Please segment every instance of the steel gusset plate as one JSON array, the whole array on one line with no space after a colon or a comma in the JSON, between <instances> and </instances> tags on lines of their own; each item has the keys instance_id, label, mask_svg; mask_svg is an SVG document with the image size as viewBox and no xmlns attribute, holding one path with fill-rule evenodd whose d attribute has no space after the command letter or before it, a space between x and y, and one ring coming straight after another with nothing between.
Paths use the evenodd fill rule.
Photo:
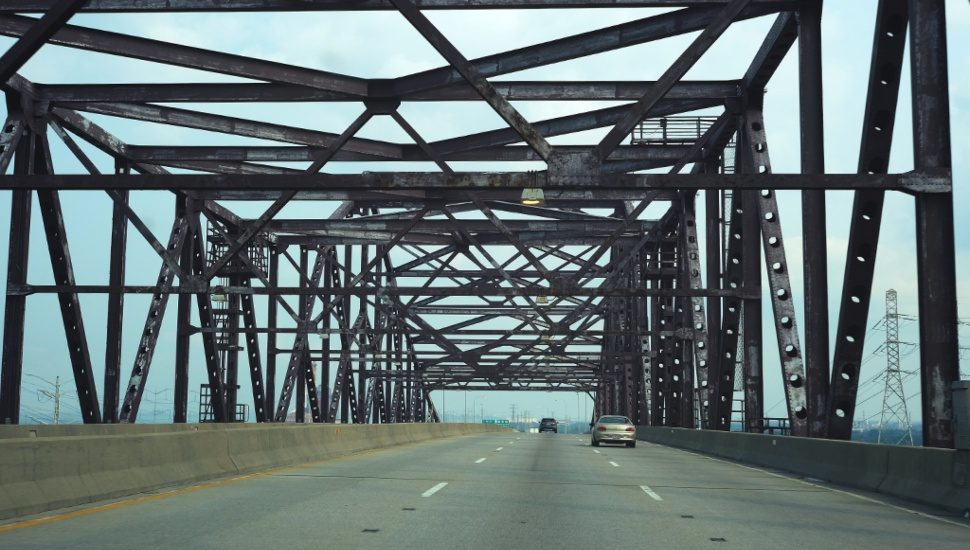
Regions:
<instances>
[{"instance_id":1,"label":"steel gusset plate","mask_svg":"<svg viewBox=\"0 0 970 550\"><path fill-rule=\"evenodd\" d=\"M807 394L805 387L805 369L800 348L788 266L775 194L772 190L764 189L758 193L759 216L776 332L792 435L807 436L808 423ZM771 173L771 168L762 112L757 109L746 109L745 118L747 139L743 140L752 170L757 173ZM749 419L749 425L755 419Z\"/></svg>"}]
</instances>

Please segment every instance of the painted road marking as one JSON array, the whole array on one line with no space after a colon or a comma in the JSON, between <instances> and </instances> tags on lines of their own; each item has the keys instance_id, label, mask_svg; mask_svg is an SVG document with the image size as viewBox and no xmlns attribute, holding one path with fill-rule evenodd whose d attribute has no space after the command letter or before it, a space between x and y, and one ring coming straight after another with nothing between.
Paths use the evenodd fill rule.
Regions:
<instances>
[{"instance_id":1,"label":"painted road marking","mask_svg":"<svg viewBox=\"0 0 970 550\"><path fill-rule=\"evenodd\" d=\"M640 488L648 495L653 499L657 501L663 501L663 498L661 497L648 486L646 485L641 485Z\"/></svg>"},{"instance_id":2,"label":"painted road marking","mask_svg":"<svg viewBox=\"0 0 970 550\"><path fill-rule=\"evenodd\" d=\"M484 462L487 459L485 458L481 458L477 460L474 462L477 464Z\"/></svg>"},{"instance_id":3,"label":"painted road marking","mask_svg":"<svg viewBox=\"0 0 970 550\"><path fill-rule=\"evenodd\" d=\"M593 452L597 454L601 454L599 450L594 449Z\"/></svg>"},{"instance_id":4,"label":"painted road marking","mask_svg":"<svg viewBox=\"0 0 970 550\"><path fill-rule=\"evenodd\" d=\"M430 497L443 488L449 483L445 482L441 482L430 489L421 494L422 497Z\"/></svg>"},{"instance_id":5,"label":"painted road marking","mask_svg":"<svg viewBox=\"0 0 970 550\"><path fill-rule=\"evenodd\" d=\"M712 457L689 451L667 447L654 443L648 443L656 447L685 453L745 469L762 473L779 478L829 491L890 508L963 528L970 529L970 525L953 521L931 514L922 512L851 492L809 482L789 476L784 475L722 459Z\"/></svg>"},{"instance_id":6,"label":"painted road marking","mask_svg":"<svg viewBox=\"0 0 970 550\"><path fill-rule=\"evenodd\" d=\"M608 462L614 467L620 467L618 466L620 465L613 461Z\"/></svg>"},{"instance_id":7,"label":"painted road marking","mask_svg":"<svg viewBox=\"0 0 970 550\"><path fill-rule=\"evenodd\" d=\"M496 452L499 452L503 450L505 448L503 447L498 447L497 449L496 447Z\"/></svg>"}]
</instances>

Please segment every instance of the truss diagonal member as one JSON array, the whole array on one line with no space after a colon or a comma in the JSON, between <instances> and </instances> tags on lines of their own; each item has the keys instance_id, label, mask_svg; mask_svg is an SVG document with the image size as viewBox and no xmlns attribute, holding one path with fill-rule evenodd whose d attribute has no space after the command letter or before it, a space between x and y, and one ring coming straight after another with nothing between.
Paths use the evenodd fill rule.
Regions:
<instances>
[{"instance_id":1,"label":"truss diagonal member","mask_svg":"<svg viewBox=\"0 0 970 550\"><path fill-rule=\"evenodd\" d=\"M496 112L512 128L533 148L540 157L547 161L552 151L552 147L545 139L481 74L474 64L470 63L420 11L410 0L390 0L399 11L448 63L458 71L461 75Z\"/></svg>"},{"instance_id":2,"label":"truss diagonal member","mask_svg":"<svg viewBox=\"0 0 970 550\"><path fill-rule=\"evenodd\" d=\"M744 76L740 87L742 95L751 94L760 95L764 93L764 88L772 77L797 38L798 30L797 19L794 12L782 12L777 17L750 66Z\"/></svg>"},{"instance_id":3,"label":"truss diagonal member","mask_svg":"<svg viewBox=\"0 0 970 550\"><path fill-rule=\"evenodd\" d=\"M185 275L179 263L157 239L151 231L131 208L123 192L112 190L105 190L109 197L120 209L127 221L131 222L161 259L172 268L180 279L184 281ZM50 121L49 125L87 170L94 175L99 175L100 173L96 166L71 137L64 130L56 121Z\"/></svg>"},{"instance_id":4,"label":"truss diagonal member","mask_svg":"<svg viewBox=\"0 0 970 550\"><path fill-rule=\"evenodd\" d=\"M265 287L270 288L276 285L271 284L266 275L260 268L256 267L249 256L247 251L241 250L237 257L242 264L254 275L258 278ZM295 322L299 322L300 317L290 304L285 301L281 295L273 293L272 297L287 313ZM209 226L216 230L227 242L231 242L232 238L226 230L217 223L211 223ZM213 222L212 214L208 211L203 212L210 222ZM201 264L200 269L205 268ZM203 272L200 278L205 276Z\"/></svg>"},{"instance_id":5,"label":"truss diagonal member","mask_svg":"<svg viewBox=\"0 0 970 550\"><path fill-rule=\"evenodd\" d=\"M723 149L709 146L719 141L724 134L731 135L733 127L731 123L736 117L736 116L726 111L720 116L675 164L669 171L670 174L678 174L689 162L696 162L700 160L702 155L705 151L718 150ZM709 156L704 153L704 157Z\"/></svg>"},{"instance_id":6,"label":"truss diagonal member","mask_svg":"<svg viewBox=\"0 0 970 550\"><path fill-rule=\"evenodd\" d=\"M885 192L881 190L860 190L854 192L848 247L850 261L846 262L835 342L827 417L828 421L827 436L834 439L847 439L851 437L867 323ZM873 49L858 168L859 173L886 173L891 150L909 17L907 0L880 0L876 18ZM860 256L866 261L857 261Z\"/></svg>"},{"instance_id":7,"label":"truss diagonal member","mask_svg":"<svg viewBox=\"0 0 970 550\"><path fill-rule=\"evenodd\" d=\"M475 59L471 63L485 77L492 77L574 59L702 30L719 14L717 7L705 6L678 10L588 32ZM446 66L398 78L394 83L394 89L400 96L447 86L462 81L462 76L452 67ZM778 11L778 7L766 6L753 6L742 13L741 18L747 19Z\"/></svg>"},{"instance_id":8,"label":"truss diagonal member","mask_svg":"<svg viewBox=\"0 0 970 550\"><path fill-rule=\"evenodd\" d=\"M430 146L427 142L400 113L399 111L395 110L391 112L391 116L395 121L415 142L424 153L440 168L442 172L450 174L454 172L436 149Z\"/></svg>"},{"instance_id":9,"label":"truss diagonal member","mask_svg":"<svg viewBox=\"0 0 970 550\"><path fill-rule=\"evenodd\" d=\"M253 393L255 416L257 422L264 422L267 417L265 406L266 402L265 395L265 386L259 346L259 339L255 331L258 327L253 296L244 292L240 297L242 316L245 328L250 331L245 335L246 341L246 349L249 360L250 379ZM249 286L249 278L242 278L242 286Z\"/></svg>"},{"instance_id":10,"label":"truss diagonal member","mask_svg":"<svg viewBox=\"0 0 970 550\"><path fill-rule=\"evenodd\" d=\"M0 83L5 83L81 8L88 0L61 0L56 3L38 20L23 18L27 20L19 39L0 58Z\"/></svg>"},{"instance_id":11,"label":"truss diagonal member","mask_svg":"<svg viewBox=\"0 0 970 550\"><path fill-rule=\"evenodd\" d=\"M792 435L804 436L808 434L808 421L807 394L805 388L805 371L798 336L794 304L777 204L774 191L765 189L759 192L758 201L759 216L776 332ZM744 114L744 153L754 172L768 174L771 169L762 111L749 107Z\"/></svg>"},{"instance_id":12,"label":"truss diagonal member","mask_svg":"<svg viewBox=\"0 0 970 550\"><path fill-rule=\"evenodd\" d=\"M602 243L596 251L581 267L574 277L576 284L581 285L589 281L582 281L582 279L596 264L596 263L629 228L636 222L638 217L652 202L654 197L660 193L656 191L646 193L640 204L627 215L619 227L611 233L607 239Z\"/></svg>"},{"instance_id":13,"label":"truss diagonal member","mask_svg":"<svg viewBox=\"0 0 970 550\"><path fill-rule=\"evenodd\" d=\"M440 277L445 268L455 269L451 266L451 262L460 254L457 250L452 250L446 260L436 262L439 263L438 264L427 277L424 283L422 283L422 288L428 288ZM415 305L419 297L416 295L410 299L406 305L409 308ZM430 258L428 262L436 260L435 258ZM445 247L449 249L453 249L455 247ZM454 278L452 280L457 282Z\"/></svg>"},{"instance_id":14,"label":"truss diagonal member","mask_svg":"<svg viewBox=\"0 0 970 550\"><path fill-rule=\"evenodd\" d=\"M172 65L265 81L287 83L325 90L365 96L367 92L367 82L363 79L279 63L181 45L155 40L72 25L67 25L60 28L54 27L55 34L49 35L49 43L69 47ZM0 34L8 36L28 36L35 20L26 17L13 15L0 15ZM77 1L66 2L62 4L83 4ZM1 82L6 82L7 76Z\"/></svg>"},{"instance_id":15,"label":"truss diagonal member","mask_svg":"<svg viewBox=\"0 0 970 550\"><path fill-rule=\"evenodd\" d=\"M624 118L613 127L594 149L594 156L604 161L622 141L630 134L634 127L648 115L653 108L688 71L712 45L749 4L752 0L732 0L711 22L655 84L630 110Z\"/></svg>"},{"instance_id":16,"label":"truss diagonal member","mask_svg":"<svg viewBox=\"0 0 970 550\"><path fill-rule=\"evenodd\" d=\"M198 291L195 295L200 328L204 329L201 334L206 364L206 373L210 388L211 402L215 422L226 422L229 416L226 405L226 395L221 368L219 354L216 343L216 325L213 318L211 293ZM197 212L193 211L190 218L190 222L192 254L192 272L196 278L200 278L204 271L204 261L205 255L201 229L201 221Z\"/></svg>"},{"instance_id":17,"label":"truss diagonal member","mask_svg":"<svg viewBox=\"0 0 970 550\"><path fill-rule=\"evenodd\" d=\"M501 275L504 280L513 287L522 287L519 283L511 278L507 272L494 258L480 242L468 231L458 225L458 230L466 241L472 244ZM548 316L535 302L530 296L524 296L532 309L550 325L553 325L553 322ZM443 206L442 211L448 218L457 224L458 220L447 207ZM531 319L527 322L537 330L540 330ZM478 264L477 260L469 254L465 255L471 258ZM473 200L481 201L476 196L472 195Z\"/></svg>"},{"instance_id":18,"label":"truss diagonal member","mask_svg":"<svg viewBox=\"0 0 970 550\"><path fill-rule=\"evenodd\" d=\"M306 357L309 345L308 332L317 322L308 322L314 298L312 295L305 307L305 315L299 317L299 330L293 347L284 378L275 416L275 422L285 422L294 390L303 392L304 388L297 387L298 370ZM310 279L304 282L310 287L318 287L326 266L326 260L328 256L326 252L318 249L316 258ZM311 407L315 410L314 421L319 422L319 409L316 403L316 395L311 395Z\"/></svg>"},{"instance_id":19,"label":"truss diagonal member","mask_svg":"<svg viewBox=\"0 0 970 550\"><path fill-rule=\"evenodd\" d=\"M529 263L539 271L546 280L551 282L554 276L516 236L478 195L474 194L470 194L470 198L479 209L489 220Z\"/></svg>"},{"instance_id":20,"label":"truss diagonal member","mask_svg":"<svg viewBox=\"0 0 970 550\"><path fill-rule=\"evenodd\" d=\"M228 262L248 245L274 216L297 194L296 190L285 192L258 218L252 222L238 240L234 241L225 254L213 263L204 275L205 281L210 281ZM343 146L350 139L371 119L372 113L371 109L366 110L344 131L336 141L307 168L306 174L316 174Z\"/></svg>"},{"instance_id":21,"label":"truss diagonal member","mask_svg":"<svg viewBox=\"0 0 970 550\"><path fill-rule=\"evenodd\" d=\"M685 350L689 354L693 354L697 371L697 381L699 390L701 418L705 428L707 425L708 412L710 404L709 393L710 388L708 362L708 330L704 304L705 298L698 296L689 297L691 304L687 317L692 325L689 332L693 334L693 350ZM686 257L681 269L688 288L700 290L702 286L699 249L697 238L696 220L693 193L688 197L686 193L681 202L681 248Z\"/></svg>"},{"instance_id":22,"label":"truss diagonal member","mask_svg":"<svg viewBox=\"0 0 970 550\"><path fill-rule=\"evenodd\" d=\"M95 123L73 111L55 106L50 109L53 117L59 120L61 124L81 138L105 153L116 158L128 158L127 145ZM136 162L133 166L142 173L161 174L169 174L164 168L148 164L141 164Z\"/></svg>"},{"instance_id":23,"label":"truss diagonal member","mask_svg":"<svg viewBox=\"0 0 970 550\"><path fill-rule=\"evenodd\" d=\"M17 149L18 144L23 134L24 126L22 119L12 117L8 117L2 129L0 129L0 176L5 175L8 167Z\"/></svg>"},{"instance_id":24,"label":"truss diagonal member","mask_svg":"<svg viewBox=\"0 0 970 550\"><path fill-rule=\"evenodd\" d=\"M135 422L160 331L162 322L170 294L175 272L168 264L163 262L158 278L158 287L153 295L144 329L143 329L130 379L125 389L125 396L119 417L121 423L131 423ZM175 220L167 248L180 256L189 230L187 219L183 216Z\"/></svg>"},{"instance_id":25,"label":"truss diagonal member","mask_svg":"<svg viewBox=\"0 0 970 550\"><path fill-rule=\"evenodd\" d=\"M348 286L353 287L360 283L390 252L392 248L400 242L423 218L430 208L426 206L414 214L413 218L400 230L396 233L386 245L382 246L380 252L372 259L368 263L350 282ZM337 302L333 301L326 307L312 320L315 325L325 316L329 314Z\"/></svg>"},{"instance_id":26,"label":"truss diagonal member","mask_svg":"<svg viewBox=\"0 0 970 550\"><path fill-rule=\"evenodd\" d=\"M57 294L77 391L77 396L84 423L100 423L102 417L97 395L97 388L94 378L78 294L74 292ZM58 284L72 287L76 284L59 195L57 191L38 191L38 201L42 216L54 278ZM51 160L49 154L49 146L45 135L35 135L34 172L38 173L42 171L51 172Z\"/></svg>"},{"instance_id":27,"label":"truss diagonal member","mask_svg":"<svg viewBox=\"0 0 970 550\"><path fill-rule=\"evenodd\" d=\"M69 104L76 110L97 114L228 134L302 145L318 148L322 150L334 147L340 136L331 133L222 115L187 109L156 105L119 102L121 103L99 103ZM401 145L362 138L348 139L339 149L371 157L375 157L398 160L402 157ZM55 111L65 109L55 106Z\"/></svg>"}]
</instances>

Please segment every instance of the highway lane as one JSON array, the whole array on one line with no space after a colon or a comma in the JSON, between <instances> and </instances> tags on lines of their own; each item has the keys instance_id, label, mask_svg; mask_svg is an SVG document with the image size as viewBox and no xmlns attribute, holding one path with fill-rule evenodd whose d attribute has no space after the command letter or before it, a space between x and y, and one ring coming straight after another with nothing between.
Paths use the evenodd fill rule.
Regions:
<instances>
[{"instance_id":1,"label":"highway lane","mask_svg":"<svg viewBox=\"0 0 970 550\"><path fill-rule=\"evenodd\" d=\"M601 548L655 547L660 548L905 548L928 545L933 548L965 548L970 532L970 523L952 516L936 519L816 484L641 441L637 448L589 446L587 436L512 433L508 432L426 442L272 472L239 480L178 489L167 495L117 501L105 508L85 508L35 524L8 530L12 523L0 524L0 548L338 548Z\"/></svg>"}]
</instances>

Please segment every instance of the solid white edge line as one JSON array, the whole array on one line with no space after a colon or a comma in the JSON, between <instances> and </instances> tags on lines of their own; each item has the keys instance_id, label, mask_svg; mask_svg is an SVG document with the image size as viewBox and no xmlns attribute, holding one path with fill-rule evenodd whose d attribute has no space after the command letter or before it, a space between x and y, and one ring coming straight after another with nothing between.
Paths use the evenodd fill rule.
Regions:
<instances>
[{"instance_id":1,"label":"solid white edge line","mask_svg":"<svg viewBox=\"0 0 970 550\"><path fill-rule=\"evenodd\" d=\"M429 497L431 496L443 488L449 483L446 482L441 482L430 489L421 494L422 497Z\"/></svg>"},{"instance_id":2,"label":"solid white edge line","mask_svg":"<svg viewBox=\"0 0 970 550\"><path fill-rule=\"evenodd\" d=\"M828 486L811 483L795 477L784 475L722 459L674 447L671 447L650 442L650 444L665 448L732 465L742 468L767 474L772 476L815 487L821 489L853 497L857 499L877 504L922 517L965 528L970 530L970 525L953 521L937 516L903 507L848 491L838 489Z\"/></svg>"},{"instance_id":3,"label":"solid white edge line","mask_svg":"<svg viewBox=\"0 0 970 550\"><path fill-rule=\"evenodd\" d=\"M618 466L620 465L613 461L608 462L614 467L620 467Z\"/></svg>"},{"instance_id":4,"label":"solid white edge line","mask_svg":"<svg viewBox=\"0 0 970 550\"><path fill-rule=\"evenodd\" d=\"M657 501L663 501L663 498L661 497L648 486L646 485L641 485L640 488L649 496L653 499Z\"/></svg>"},{"instance_id":5,"label":"solid white edge line","mask_svg":"<svg viewBox=\"0 0 970 550\"><path fill-rule=\"evenodd\" d=\"M474 462L477 464L484 462L487 459L485 458L481 458L477 460Z\"/></svg>"}]
</instances>

